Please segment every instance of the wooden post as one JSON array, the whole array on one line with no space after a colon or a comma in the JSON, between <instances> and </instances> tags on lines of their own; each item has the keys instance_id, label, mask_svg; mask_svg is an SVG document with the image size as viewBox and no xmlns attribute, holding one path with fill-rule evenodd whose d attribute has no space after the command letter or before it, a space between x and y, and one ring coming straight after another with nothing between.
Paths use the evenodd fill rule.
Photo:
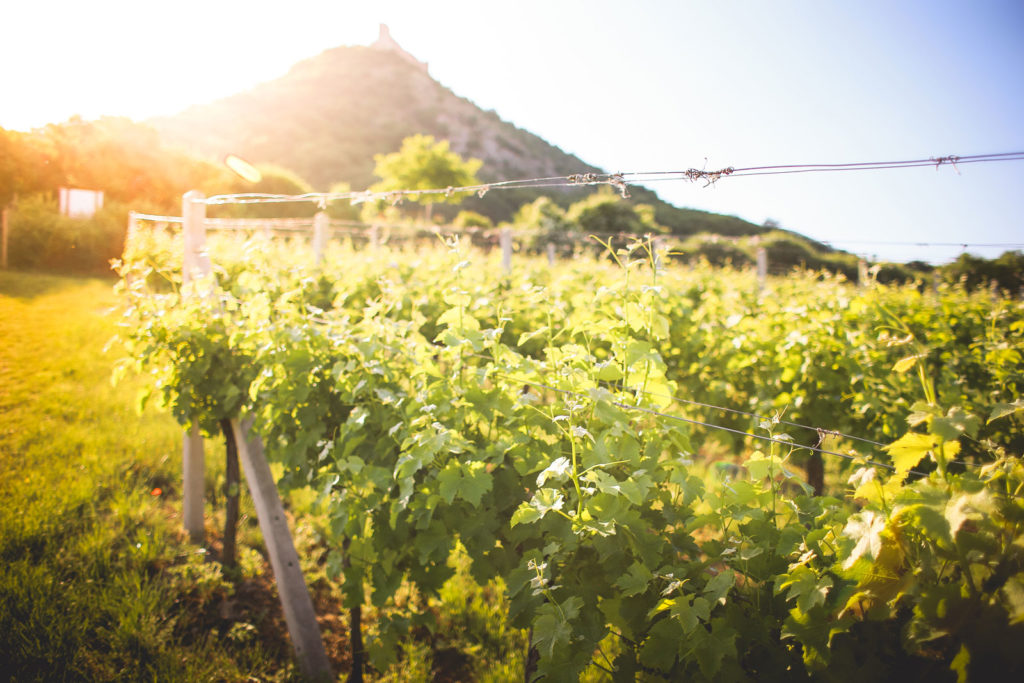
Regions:
<instances>
[{"instance_id":1,"label":"wooden post","mask_svg":"<svg viewBox=\"0 0 1024 683\"><path fill-rule=\"evenodd\" d=\"M555 249L554 243L550 242L546 245L547 257L549 266L554 266L556 258Z\"/></svg>"},{"instance_id":2,"label":"wooden post","mask_svg":"<svg viewBox=\"0 0 1024 683\"><path fill-rule=\"evenodd\" d=\"M183 195L182 208L184 248L183 269L182 273L183 284L187 284L196 279L208 276L212 271L211 263L206 250L206 204L202 200L206 198L200 191L192 190Z\"/></svg>"},{"instance_id":3,"label":"wooden post","mask_svg":"<svg viewBox=\"0 0 1024 683\"><path fill-rule=\"evenodd\" d=\"M653 267L656 273L662 271L664 267L664 257L666 238L661 236L653 237L652 245L653 259Z\"/></svg>"},{"instance_id":4,"label":"wooden post","mask_svg":"<svg viewBox=\"0 0 1024 683\"><path fill-rule=\"evenodd\" d=\"M323 260L323 255L327 240L327 235L329 227L329 219L328 215L325 211L321 211L315 214L313 225L313 247L315 259L315 264L319 266Z\"/></svg>"},{"instance_id":5,"label":"wooden post","mask_svg":"<svg viewBox=\"0 0 1024 683\"><path fill-rule=\"evenodd\" d=\"M205 538L204 517L204 446L197 422L193 422L190 429L185 435L183 453L183 508L184 526L189 535L192 542L196 544L202 544Z\"/></svg>"},{"instance_id":6,"label":"wooden post","mask_svg":"<svg viewBox=\"0 0 1024 683\"><path fill-rule=\"evenodd\" d=\"M251 420L247 419L245 426L236 419L231 421L239 456L252 497L271 563L290 636L301 672L306 679L318 681L333 679L310 596L301 571L299 560L271 471L264 455L262 441L258 435L250 433Z\"/></svg>"},{"instance_id":7,"label":"wooden post","mask_svg":"<svg viewBox=\"0 0 1024 683\"><path fill-rule=\"evenodd\" d=\"M758 247L756 254L758 286L759 293L763 291L766 284L768 260L766 248L762 247Z\"/></svg>"},{"instance_id":8,"label":"wooden post","mask_svg":"<svg viewBox=\"0 0 1024 683\"><path fill-rule=\"evenodd\" d=\"M511 227L503 227L500 233L500 242L502 253L502 269L505 274L509 274L511 271L512 239Z\"/></svg>"},{"instance_id":9,"label":"wooden post","mask_svg":"<svg viewBox=\"0 0 1024 683\"><path fill-rule=\"evenodd\" d=\"M128 221L124 245L123 254L128 254L130 248L134 241L136 233L138 229L138 221L135 211L130 211L128 217Z\"/></svg>"},{"instance_id":10,"label":"wooden post","mask_svg":"<svg viewBox=\"0 0 1024 683\"><path fill-rule=\"evenodd\" d=\"M869 279L869 275L867 263L863 258L858 261L858 284L861 288L867 286Z\"/></svg>"},{"instance_id":11,"label":"wooden post","mask_svg":"<svg viewBox=\"0 0 1024 683\"><path fill-rule=\"evenodd\" d=\"M199 544L204 540L203 510L204 506L204 455L203 442L197 423L193 422L185 436L183 450L183 507L184 525L193 542ZM188 291L185 285L210 273L211 269L209 258L205 251L205 227L206 207L203 194L194 190L183 194L182 205L184 251L182 269L183 291Z\"/></svg>"},{"instance_id":12,"label":"wooden post","mask_svg":"<svg viewBox=\"0 0 1024 683\"><path fill-rule=\"evenodd\" d=\"M8 269L8 244L9 222L9 208L5 206L0 213L0 266L4 269Z\"/></svg>"},{"instance_id":13,"label":"wooden post","mask_svg":"<svg viewBox=\"0 0 1024 683\"><path fill-rule=\"evenodd\" d=\"M369 230L369 239L371 247L375 252L379 250L381 242L380 233L380 226L376 225L372 225Z\"/></svg>"}]
</instances>

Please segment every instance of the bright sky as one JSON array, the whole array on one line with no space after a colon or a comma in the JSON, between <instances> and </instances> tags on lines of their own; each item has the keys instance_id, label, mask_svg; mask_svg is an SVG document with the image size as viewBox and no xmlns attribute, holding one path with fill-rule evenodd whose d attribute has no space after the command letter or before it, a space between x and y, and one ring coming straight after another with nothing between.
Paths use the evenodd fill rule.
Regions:
<instances>
[{"instance_id":1,"label":"bright sky","mask_svg":"<svg viewBox=\"0 0 1024 683\"><path fill-rule=\"evenodd\" d=\"M0 128L25 129L80 116L123 115L140 120L222 97L284 74L292 64L334 46L372 43L382 21L401 45L429 65L431 75L454 92L608 171L655 171L802 163L838 163L1024 151L1024 3L1019 0L945 0L848 2L724 0L657 1L555 0L401 2L180 0L170 3L107 0L10 2L0 13L6 30L0 48ZM951 167L724 179L712 188L680 181L652 185L664 199L680 205L737 215L759 224L770 217L786 227L870 257L941 262L955 258L962 248L895 246L884 242L1024 243L1024 161ZM993 257L1004 249L971 248L971 252Z\"/></svg>"}]
</instances>

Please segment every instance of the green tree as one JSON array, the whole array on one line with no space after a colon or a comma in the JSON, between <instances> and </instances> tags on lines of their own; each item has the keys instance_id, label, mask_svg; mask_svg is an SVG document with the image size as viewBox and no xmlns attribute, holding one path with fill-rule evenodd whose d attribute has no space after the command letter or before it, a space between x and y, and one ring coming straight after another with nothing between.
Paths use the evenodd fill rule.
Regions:
<instances>
[{"instance_id":1,"label":"green tree","mask_svg":"<svg viewBox=\"0 0 1024 683\"><path fill-rule=\"evenodd\" d=\"M462 229L473 228L478 228L489 229L494 227L493 221L488 216L472 211L463 210L458 213L453 221L454 226Z\"/></svg>"},{"instance_id":2,"label":"green tree","mask_svg":"<svg viewBox=\"0 0 1024 683\"><path fill-rule=\"evenodd\" d=\"M1001 289L1016 293L1024 286L1024 254L1019 251L1007 251L995 259L990 260L967 253L961 254L956 260L940 269L946 279L952 282L963 282L968 289L975 289L989 286L992 281Z\"/></svg>"},{"instance_id":3,"label":"green tree","mask_svg":"<svg viewBox=\"0 0 1024 683\"><path fill-rule=\"evenodd\" d=\"M570 206L566 216L569 221L578 225L583 232L591 234L628 233L638 234L667 232L664 228L656 223L653 207L645 204L633 204L622 199L609 188L604 189Z\"/></svg>"},{"instance_id":4,"label":"green tree","mask_svg":"<svg viewBox=\"0 0 1024 683\"><path fill-rule=\"evenodd\" d=\"M513 222L517 229L531 233L530 248L536 251L545 248L545 244L552 243L561 251L571 253L579 236L573 234L574 224L568 220L564 209L548 197L540 197L532 202L521 206L515 215Z\"/></svg>"},{"instance_id":5,"label":"green tree","mask_svg":"<svg viewBox=\"0 0 1024 683\"><path fill-rule=\"evenodd\" d=\"M378 154L374 156L376 164L374 174L382 179L369 188L372 192L387 192L407 190L431 190L474 185L479 183L476 174L483 162L474 158L464 160L456 153L450 150L447 140L436 141L432 136L417 134L404 139L399 151L389 154ZM437 203L458 204L467 193L431 193L407 198L415 202L425 205L425 219L430 222L432 204Z\"/></svg>"},{"instance_id":6,"label":"green tree","mask_svg":"<svg viewBox=\"0 0 1024 683\"><path fill-rule=\"evenodd\" d=\"M360 217L359 205L353 205L350 200L340 199L328 203L327 208L327 212L331 219L350 221L358 221ZM334 194L345 194L351 192L351 185L346 182L335 182L329 189L329 193Z\"/></svg>"}]
</instances>

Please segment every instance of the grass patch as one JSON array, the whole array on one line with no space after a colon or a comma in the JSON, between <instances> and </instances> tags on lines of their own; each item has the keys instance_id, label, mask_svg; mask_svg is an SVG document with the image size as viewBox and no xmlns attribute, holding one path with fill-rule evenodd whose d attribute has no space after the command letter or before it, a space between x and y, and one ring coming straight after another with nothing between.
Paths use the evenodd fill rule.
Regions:
<instances>
[{"instance_id":1,"label":"grass patch","mask_svg":"<svg viewBox=\"0 0 1024 683\"><path fill-rule=\"evenodd\" d=\"M118 303L112 280L62 277L32 273L0 272L0 507L0 679L22 681L107 680L298 680L286 629L250 499L243 494L238 540L239 569L228 577L216 560L223 521L223 445L206 442L207 547L196 547L183 534L180 497L182 429L167 415L151 407L139 413L137 397L146 378L127 378L114 387L110 376L118 352L103 350L116 332ZM463 557L439 599L423 600L422 609L435 611L440 627L433 633L413 633L401 646L400 663L387 671L369 672L368 680L521 681L526 634L506 627L507 608L497 587L473 583ZM337 585L327 580L323 560L327 549L309 518L301 517L291 525L334 670L344 678L350 661L346 618ZM369 637L375 630L372 615L363 623Z\"/></svg>"},{"instance_id":2,"label":"grass patch","mask_svg":"<svg viewBox=\"0 0 1024 683\"><path fill-rule=\"evenodd\" d=\"M180 479L181 430L169 417L151 410L138 414L135 401L142 379L110 384L113 355L103 350L117 329L112 281L0 272L0 469L5 474L0 480L0 670L12 680L244 680L249 676L283 679L293 675L285 639L280 633L270 645L227 636L237 622L220 618L219 607L235 590L201 549L189 544L180 531L180 501L175 490ZM212 456L207 489L214 490L220 473Z\"/></svg>"}]
</instances>

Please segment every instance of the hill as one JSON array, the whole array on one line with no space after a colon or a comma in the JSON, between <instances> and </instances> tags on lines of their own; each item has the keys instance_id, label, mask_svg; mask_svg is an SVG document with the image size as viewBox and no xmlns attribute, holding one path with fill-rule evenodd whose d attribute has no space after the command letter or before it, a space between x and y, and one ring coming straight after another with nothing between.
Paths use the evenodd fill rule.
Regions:
<instances>
[{"instance_id":1,"label":"hill","mask_svg":"<svg viewBox=\"0 0 1024 683\"><path fill-rule=\"evenodd\" d=\"M256 162L271 162L296 172L322 192L338 181L348 182L353 189L364 189L375 181L373 154L397 151L403 138L419 132L450 141L451 148L464 157L477 157L485 163L479 175L486 182L523 178L556 176L603 171L502 119L494 112L484 110L432 79L424 66L402 50L382 32L382 40L370 47L337 47L294 65L285 76L215 102L194 106L176 115L151 121L166 141L198 154L219 157L232 152ZM642 187L633 191L634 201L655 205L657 220L678 235L708 231L729 236L761 233L762 228L739 218L672 206ZM506 221L520 205L538 197L541 190L490 192L485 197L468 199L463 207ZM553 193L556 202L566 205L591 191L587 188L573 188Z\"/></svg>"}]
</instances>

